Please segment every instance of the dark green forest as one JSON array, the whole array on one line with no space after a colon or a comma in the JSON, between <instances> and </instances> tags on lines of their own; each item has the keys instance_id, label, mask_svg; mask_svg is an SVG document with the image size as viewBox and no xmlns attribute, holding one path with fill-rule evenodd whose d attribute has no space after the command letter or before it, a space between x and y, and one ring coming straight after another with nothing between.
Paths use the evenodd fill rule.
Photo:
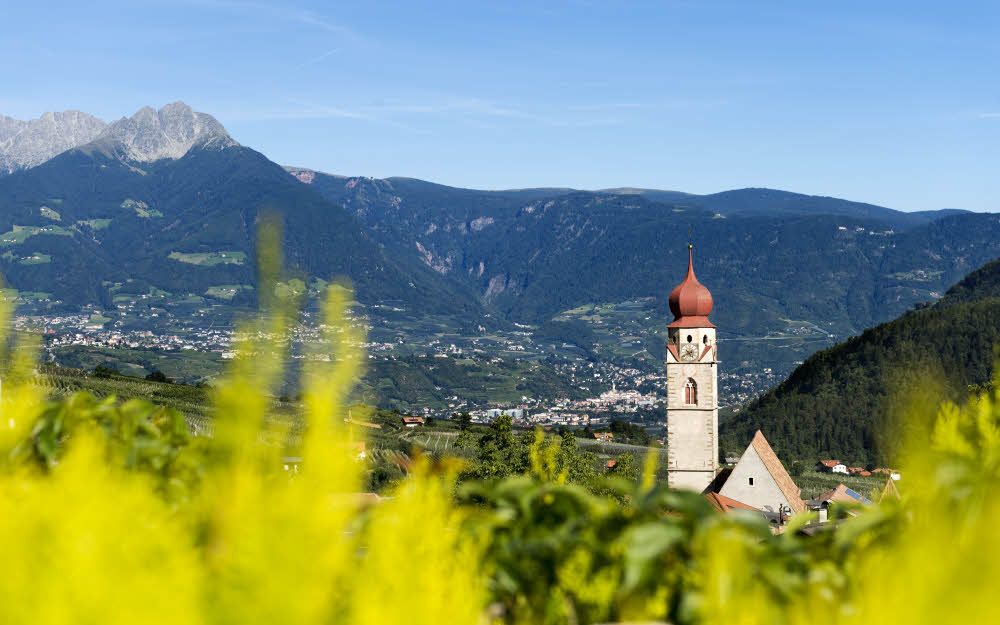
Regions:
<instances>
[{"instance_id":1,"label":"dark green forest","mask_svg":"<svg viewBox=\"0 0 1000 625\"><path fill-rule=\"evenodd\" d=\"M962 403L971 389L989 384L995 359L995 346L1000 343L1000 262L991 262L954 286L940 302L871 329L836 346L812 355L782 383L724 423L721 438L724 450L739 450L758 428L762 430L781 458L814 460L823 455L857 464L890 464L901 426L892 417L912 397L930 391Z\"/></svg>"}]
</instances>

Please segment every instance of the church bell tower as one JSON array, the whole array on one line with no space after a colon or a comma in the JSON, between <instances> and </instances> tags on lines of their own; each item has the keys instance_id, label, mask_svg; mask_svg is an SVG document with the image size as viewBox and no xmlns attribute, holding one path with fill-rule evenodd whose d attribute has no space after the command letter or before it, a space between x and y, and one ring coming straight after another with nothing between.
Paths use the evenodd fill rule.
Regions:
<instances>
[{"instance_id":1,"label":"church bell tower","mask_svg":"<svg viewBox=\"0 0 1000 625\"><path fill-rule=\"evenodd\" d=\"M709 290L698 282L694 274L692 245L689 245L689 264L686 278L671 292L668 302L675 319L668 326L666 362L668 395L667 410L668 483L671 488L704 491L714 479L718 469L718 430L717 351L715 327L708 319L713 307L713 300Z\"/></svg>"}]
</instances>

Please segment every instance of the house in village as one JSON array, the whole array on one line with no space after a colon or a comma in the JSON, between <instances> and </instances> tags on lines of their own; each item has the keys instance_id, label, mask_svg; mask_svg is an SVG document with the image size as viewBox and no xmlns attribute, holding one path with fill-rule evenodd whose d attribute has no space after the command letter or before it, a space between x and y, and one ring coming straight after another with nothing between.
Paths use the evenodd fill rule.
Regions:
<instances>
[{"instance_id":1,"label":"house in village","mask_svg":"<svg viewBox=\"0 0 1000 625\"><path fill-rule=\"evenodd\" d=\"M817 466L817 471L835 473L840 473L847 474L848 470L846 465L837 460L821 460Z\"/></svg>"},{"instance_id":2,"label":"house in village","mask_svg":"<svg viewBox=\"0 0 1000 625\"><path fill-rule=\"evenodd\" d=\"M800 491L777 457L762 433L758 429L753 439L718 491L719 495L761 511L769 520L781 523L792 515L806 510L806 506L800 495Z\"/></svg>"},{"instance_id":3,"label":"house in village","mask_svg":"<svg viewBox=\"0 0 1000 625\"><path fill-rule=\"evenodd\" d=\"M594 432L594 438L599 441L612 442L614 438L614 434L610 432Z\"/></svg>"},{"instance_id":4,"label":"house in village","mask_svg":"<svg viewBox=\"0 0 1000 625\"><path fill-rule=\"evenodd\" d=\"M416 427L424 425L425 421L423 417L419 416L402 416L401 418L402 424L406 427Z\"/></svg>"}]
</instances>

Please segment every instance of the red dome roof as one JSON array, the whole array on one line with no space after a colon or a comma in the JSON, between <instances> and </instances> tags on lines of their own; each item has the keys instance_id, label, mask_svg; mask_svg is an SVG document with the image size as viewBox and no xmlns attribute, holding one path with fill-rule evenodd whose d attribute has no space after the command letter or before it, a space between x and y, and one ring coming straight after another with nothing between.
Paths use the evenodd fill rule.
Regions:
<instances>
[{"instance_id":1,"label":"red dome roof","mask_svg":"<svg viewBox=\"0 0 1000 625\"><path fill-rule=\"evenodd\" d=\"M668 327L716 327L707 319L713 308L713 299L708 289L699 283L694 274L692 248L689 244L689 265L687 275L683 281L671 293L668 300L670 309L676 319Z\"/></svg>"}]
</instances>

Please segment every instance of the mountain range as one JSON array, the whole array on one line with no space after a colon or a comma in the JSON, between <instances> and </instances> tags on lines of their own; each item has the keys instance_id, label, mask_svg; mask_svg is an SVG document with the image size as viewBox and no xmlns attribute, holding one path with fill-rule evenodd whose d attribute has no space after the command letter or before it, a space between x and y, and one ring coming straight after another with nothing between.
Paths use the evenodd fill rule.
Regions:
<instances>
[{"instance_id":1,"label":"mountain range","mask_svg":"<svg viewBox=\"0 0 1000 625\"><path fill-rule=\"evenodd\" d=\"M91 303L109 304L115 288L134 293L157 289L174 293L200 293L223 284L251 288L255 282L253 262L256 223L266 212L278 215L283 223L288 260L293 269L310 278L351 277L363 302L396 301L433 311L456 313L480 309L475 300L418 261L415 253L403 254L382 245L351 213L331 203L254 150L235 143L215 119L177 102L157 111L148 108L107 126L94 140L63 152L38 166L0 177L0 242L4 275L13 288L50 293L70 307Z\"/></svg>"},{"instance_id":2,"label":"mountain range","mask_svg":"<svg viewBox=\"0 0 1000 625\"><path fill-rule=\"evenodd\" d=\"M263 214L275 214L283 220L287 261L306 280L350 277L362 304L390 303L415 315L430 313L459 317L467 328L511 322L541 324L584 304L655 298L659 310L636 326L635 335L654 338L669 317L664 297L684 274L686 244L693 241L698 278L712 290L717 305L713 314L733 369L790 365L815 350L937 299L956 280L1000 254L1000 216L951 210L907 213L869 204L767 189L742 189L702 196L676 191L625 188L590 191L556 188L487 191L455 188L409 178L345 177L299 167L282 167L233 139L216 119L179 102L155 110L148 107L109 124L82 113L49 114L27 123L3 118L0 139L4 163L0 173L0 266L10 285L23 291L46 292L68 309L93 302L110 307L115 294L157 292L204 294L223 286L237 292L233 304L250 304L256 281L252 265L256 225ZM813 338L794 349L769 339L799 336L804 332Z\"/></svg>"},{"instance_id":3,"label":"mountain range","mask_svg":"<svg viewBox=\"0 0 1000 625\"><path fill-rule=\"evenodd\" d=\"M990 214L945 211L914 214L847 201L768 190L749 189L706 196L686 195L669 204L648 199L645 194L554 190L473 191L404 178L378 179L336 176L290 167L291 173L335 203L346 207L388 244L417 251L426 265L472 289L481 302L511 318L536 324L584 303L619 302L638 297L662 297L682 278L689 235L694 245L699 278L712 289L717 302L713 318L726 337L782 333L792 321L807 321L836 336L846 336L896 316L920 302L935 300L955 280L1000 254L1000 217Z\"/></svg>"},{"instance_id":4,"label":"mountain range","mask_svg":"<svg viewBox=\"0 0 1000 625\"><path fill-rule=\"evenodd\" d=\"M88 114L77 111L67 111L56 113L46 113L36 120L23 121L0 115L0 175L36 166L67 150L87 143L97 138L106 127L106 122Z\"/></svg>"}]
</instances>

